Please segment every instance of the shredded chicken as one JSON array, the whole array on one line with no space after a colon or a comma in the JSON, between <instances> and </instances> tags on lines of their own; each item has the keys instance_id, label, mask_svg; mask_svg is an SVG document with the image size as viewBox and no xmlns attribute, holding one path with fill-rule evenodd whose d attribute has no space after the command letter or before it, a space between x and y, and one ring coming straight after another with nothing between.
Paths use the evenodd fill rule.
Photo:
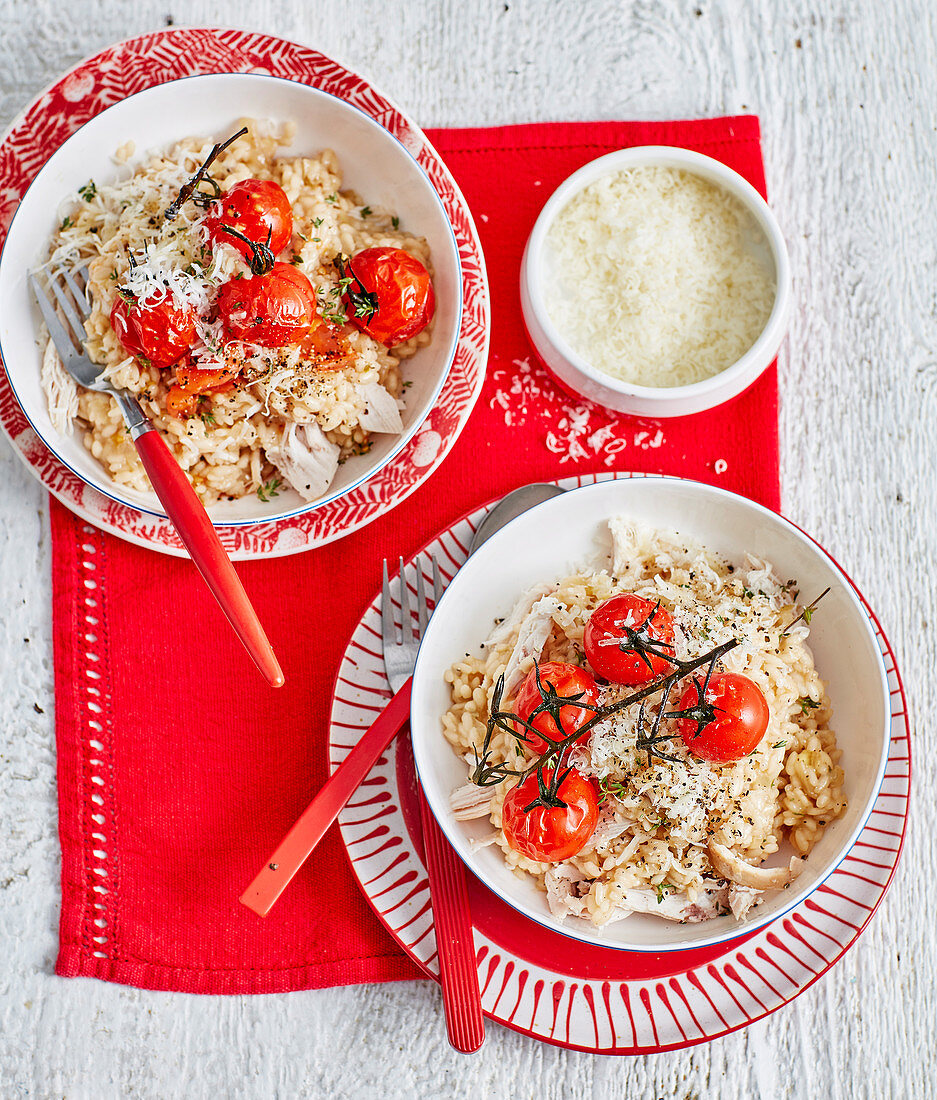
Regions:
<instances>
[{"instance_id":1,"label":"shredded chicken","mask_svg":"<svg viewBox=\"0 0 937 1100\"><path fill-rule=\"evenodd\" d=\"M533 661L539 658L553 628L553 615L562 610L562 604L553 597L543 596L532 607L529 614L520 627L518 638L505 669L504 698L510 698L533 665Z\"/></svg>"},{"instance_id":2,"label":"shredded chicken","mask_svg":"<svg viewBox=\"0 0 937 1100\"><path fill-rule=\"evenodd\" d=\"M291 423L276 446L267 446L265 450L268 459L305 500L310 501L317 499L325 493L332 481L338 468L339 447L327 439L316 423L302 424Z\"/></svg>"},{"instance_id":3,"label":"shredded chicken","mask_svg":"<svg viewBox=\"0 0 937 1100\"><path fill-rule=\"evenodd\" d=\"M658 889L636 888L623 890L609 920L618 922L634 913L644 913L683 923L698 923L725 913L728 902L728 891L726 886L713 880L706 880L695 901L689 901L685 892L677 892L665 885ZM589 877L568 863L554 865L545 874L544 883L551 912L557 919L562 920L569 916L582 916L586 906L585 897L591 885Z\"/></svg>"},{"instance_id":4,"label":"shredded chicken","mask_svg":"<svg viewBox=\"0 0 937 1100\"><path fill-rule=\"evenodd\" d=\"M714 870L725 879L740 886L751 887L759 890L774 889L786 886L802 871L803 861L795 857L791 858L789 868L756 867L743 861L725 846L715 841L709 841L709 854Z\"/></svg>"},{"instance_id":5,"label":"shredded chicken","mask_svg":"<svg viewBox=\"0 0 937 1100\"><path fill-rule=\"evenodd\" d=\"M469 820L488 816L491 810L492 788L479 786L470 782L454 790L450 795L450 805L457 820Z\"/></svg>"},{"instance_id":6,"label":"shredded chicken","mask_svg":"<svg viewBox=\"0 0 937 1100\"><path fill-rule=\"evenodd\" d=\"M546 872L544 880L549 908L557 919L562 920L569 916L580 916L585 906L583 895L589 892L589 879L569 863L554 865Z\"/></svg>"},{"instance_id":7,"label":"shredded chicken","mask_svg":"<svg viewBox=\"0 0 937 1100\"><path fill-rule=\"evenodd\" d=\"M740 886L734 883L728 889L728 903L732 913L736 920L742 920L753 906L760 900L762 891L748 886Z\"/></svg>"},{"instance_id":8,"label":"shredded chicken","mask_svg":"<svg viewBox=\"0 0 937 1100\"><path fill-rule=\"evenodd\" d=\"M555 586L544 583L529 589L518 599L513 608L510 615L497 624L488 637L486 644L493 647L508 640L526 619L535 603Z\"/></svg>"},{"instance_id":9,"label":"shredded chicken","mask_svg":"<svg viewBox=\"0 0 937 1100\"><path fill-rule=\"evenodd\" d=\"M633 823L617 813L613 804L607 802L600 808L599 816L594 833L588 843L588 848L592 850L603 848L629 831ZM577 766L573 758L573 754L570 754L569 763L573 766Z\"/></svg>"},{"instance_id":10,"label":"shredded chicken","mask_svg":"<svg viewBox=\"0 0 937 1100\"><path fill-rule=\"evenodd\" d=\"M483 838L473 839L469 839L469 846L470 850L475 851L485 847L488 847L498 842L499 838L499 833L493 831Z\"/></svg>"},{"instance_id":11,"label":"shredded chicken","mask_svg":"<svg viewBox=\"0 0 937 1100\"><path fill-rule=\"evenodd\" d=\"M636 888L623 890L612 919L617 920L634 912L652 914L668 920L684 923L698 923L712 918L725 911L728 902L726 886L711 880L704 880L704 889L698 892L695 901L689 901L685 892L676 892L664 886L659 889Z\"/></svg>"},{"instance_id":12,"label":"shredded chicken","mask_svg":"<svg viewBox=\"0 0 937 1100\"><path fill-rule=\"evenodd\" d=\"M78 386L65 369L52 341L48 339L43 356L40 378L43 389L47 396L50 416L54 429L65 436L72 433L74 419L78 414Z\"/></svg>"},{"instance_id":13,"label":"shredded chicken","mask_svg":"<svg viewBox=\"0 0 937 1100\"><path fill-rule=\"evenodd\" d=\"M366 408L360 419L360 426L370 432L379 433L400 434L404 430L396 399L378 382L360 386L359 390L366 403Z\"/></svg>"}]
</instances>

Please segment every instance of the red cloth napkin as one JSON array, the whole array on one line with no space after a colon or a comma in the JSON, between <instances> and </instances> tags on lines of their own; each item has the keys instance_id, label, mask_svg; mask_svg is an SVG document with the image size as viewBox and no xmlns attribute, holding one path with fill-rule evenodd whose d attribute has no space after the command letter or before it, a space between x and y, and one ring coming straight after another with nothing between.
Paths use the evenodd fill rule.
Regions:
<instances>
[{"instance_id":1,"label":"red cloth napkin","mask_svg":"<svg viewBox=\"0 0 937 1100\"><path fill-rule=\"evenodd\" d=\"M434 132L431 136L469 199L486 252L492 299L491 361L484 390L463 435L438 471L408 501L355 535L294 558L243 563L237 566L287 675L286 687L272 692L253 668L190 563L143 550L94 530L52 501L56 719L63 889L58 974L92 976L147 988L210 993L270 992L413 977L419 973L377 921L354 884L337 832L334 828L264 921L236 900L260 865L325 779L327 723L334 672L352 630L379 586L381 559L410 554L466 510L526 482L607 469L676 473L725 486L777 508L778 486L776 373L772 367L748 392L718 410L666 423L615 416L561 394L535 362L523 330L517 296L521 251L540 206L564 177L591 159L620 147L649 143L687 146L723 160L765 191L756 117L687 122L556 124ZM91 673L79 653L93 653Z\"/></svg>"}]
</instances>

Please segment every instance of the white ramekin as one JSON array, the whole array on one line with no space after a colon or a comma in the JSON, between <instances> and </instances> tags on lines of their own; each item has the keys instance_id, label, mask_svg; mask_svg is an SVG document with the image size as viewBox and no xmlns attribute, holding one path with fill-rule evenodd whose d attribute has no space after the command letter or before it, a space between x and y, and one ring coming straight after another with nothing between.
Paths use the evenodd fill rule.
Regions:
<instances>
[{"instance_id":1,"label":"white ramekin","mask_svg":"<svg viewBox=\"0 0 937 1100\"><path fill-rule=\"evenodd\" d=\"M664 146L644 146L617 151L594 160L566 179L548 200L537 219L526 246L521 267L520 290L523 317L531 343L540 359L563 387L615 411L655 417L679 416L704 410L729 400L750 386L774 359L787 329L791 303L791 280L788 253L778 222L760 194L743 177L717 160L683 148ZM650 387L625 383L595 368L574 351L554 325L546 309L544 296L545 282L544 245L552 223L563 208L578 193L599 178L626 169L647 165L688 170L733 194L751 214L764 233L774 265L776 284L774 306L758 339L741 358L716 375L689 385L670 387Z\"/></svg>"}]
</instances>

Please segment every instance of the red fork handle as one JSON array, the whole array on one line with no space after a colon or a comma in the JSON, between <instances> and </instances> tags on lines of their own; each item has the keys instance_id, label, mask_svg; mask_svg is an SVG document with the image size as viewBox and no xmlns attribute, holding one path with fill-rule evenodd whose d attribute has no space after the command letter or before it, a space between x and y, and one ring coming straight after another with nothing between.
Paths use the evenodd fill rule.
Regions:
<instances>
[{"instance_id":1,"label":"red fork handle","mask_svg":"<svg viewBox=\"0 0 937 1100\"><path fill-rule=\"evenodd\" d=\"M409 719L411 683L409 678L325 784L287 834L240 898L244 905L262 917L266 916L284 889L300 868L388 746Z\"/></svg>"},{"instance_id":2,"label":"red fork handle","mask_svg":"<svg viewBox=\"0 0 937 1100\"><path fill-rule=\"evenodd\" d=\"M276 687L283 686L284 676L258 618L201 502L163 438L152 426L148 425L133 440L154 490L190 556L224 613L253 660L270 685Z\"/></svg>"},{"instance_id":3,"label":"red fork handle","mask_svg":"<svg viewBox=\"0 0 937 1100\"><path fill-rule=\"evenodd\" d=\"M485 1041L485 1031L480 998L476 960L464 865L447 841L420 788L421 819L439 964L447 1032L452 1046L461 1053L473 1053L479 1050Z\"/></svg>"}]
</instances>

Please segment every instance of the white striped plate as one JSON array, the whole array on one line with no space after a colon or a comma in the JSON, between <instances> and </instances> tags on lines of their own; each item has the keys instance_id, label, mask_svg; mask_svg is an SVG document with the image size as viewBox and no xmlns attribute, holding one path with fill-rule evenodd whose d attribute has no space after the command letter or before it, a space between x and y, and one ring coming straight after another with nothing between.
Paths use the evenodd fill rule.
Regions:
<instances>
[{"instance_id":1,"label":"white striped plate","mask_svg":"<svg viewBox=\"0 0 937 1100\"><path fill-rule=\"evenodd\" d=\"M654 1053L703 1043L754 1022L785 1005L824 974L857 940L889 886L901 851L907 817L911 755L905 700L894 654L874 614L859 593L883 653L891 699L891 742L884 780L872 814L853 848L830 878L797 907L764 928L716 946L656 956L599 948L561 936L529 921L468 876L483 1008L487 1016L525 1034L571 1049L608 1054ZM400 738L378 764L338 820L352 870L375 913L407 955L434 978L438 978L435 937L422 846L414 769L408 738ZM390 698L381 655L379 601L376 595L350 640L338 672L330 721L329 764L334 771ZM420 551L423 569L434 554L448 580L462 564L473 532L490 505L460 519ZM617 476L646 476L604 474L559 480L564 489Z\"/></svg>"}]
</instances>

